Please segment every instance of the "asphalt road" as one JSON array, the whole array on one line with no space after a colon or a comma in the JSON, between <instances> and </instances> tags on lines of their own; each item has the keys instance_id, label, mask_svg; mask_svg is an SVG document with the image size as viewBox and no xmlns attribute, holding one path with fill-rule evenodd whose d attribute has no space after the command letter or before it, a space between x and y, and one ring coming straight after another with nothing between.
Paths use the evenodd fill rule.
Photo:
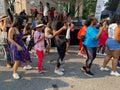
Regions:
<instances>
[{"instance_id":1,"label":"asphalt road","mask_svg":"<svg viewBox=\"0 0 120 90\"><path fill-rule=\"evenodd\" d=\"M106 72L103 72L99 70L99 69L103 62L104 58L104 56L97 56L92 67L92 72L94 73L94 77L91 78L83 74L83 72L79 70L82 66L85 60L86 59L80 56L77 56L78 48L77 46L71 46L70 49L70 55L66 55L65 60L66 60L66 64L63 65L63 66L65 70L65 74L62 76L57 75L53 73L55 65L56 65L55 62L58 56L55 48L52 48L50 54L45 54L45 56L43 64L43 68L44 68L46 72L42 75L38 74L37 69L36 71L37 59L34 55L35 54L31 54L32 61L34 61L30 64L34 67L33 68L32 70L23 70L21 66L19 67L18 71L19 75L20 73L21 79L17 80L14 80L12 76L12 71L13 71L12 67L11 69L6 68L5 64L5 60L3 60L3 56L1 54L0 57L1 57L0 62L0 90L120 90L120 77L118 77L110 76L110 71ZM111 68L111 62L109 62L108 68L112 69ZM120 70L117 71L120 72Z\"/></svg>"}]
</instances>

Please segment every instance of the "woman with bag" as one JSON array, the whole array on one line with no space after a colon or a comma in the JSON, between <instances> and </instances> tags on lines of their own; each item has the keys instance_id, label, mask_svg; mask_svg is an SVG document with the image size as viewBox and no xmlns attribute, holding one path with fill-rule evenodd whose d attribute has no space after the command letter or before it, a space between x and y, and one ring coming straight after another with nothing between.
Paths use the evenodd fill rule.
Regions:
<instances>
[{"instance_id":1,"label":"woman with bag","mask_svg":"<svg viewBox=\"0 0 120 90\"><path fill-rule=\"evenodd\" d=\"M111 59L112 58L113 58L112 63L112 70L110 74L111 75L116 76L120 76L120 73L117 72L117 68L118 60L120 56L120 15L114 15L111 19L110 24L108 28L108 38L106 42L106 46L108 50L107 53L107 55L104 59L104 61L102 67L99 69L102 71L106 71L110 70L106 67L108 63Z\"/></svg>"},{"instance_id":2,"label":"woman with bag","mask_svg":"<svg viewBox=\"0 0 120 90\"><path fill-rule=\"evenodd\" d=\"M62 62L64 58L66 50L66 38L67 26L66 22L64 22L63 14L59 14L56 21L54 26L53 29L53 36L55 36L55 42L57 49L58 54L59 56L57 60L57 66L55 68L54 73L58 74L59 75L63 75L64 73L63 74L64 69L62 68L60 68Z\"/></svg>"}]
</instances>

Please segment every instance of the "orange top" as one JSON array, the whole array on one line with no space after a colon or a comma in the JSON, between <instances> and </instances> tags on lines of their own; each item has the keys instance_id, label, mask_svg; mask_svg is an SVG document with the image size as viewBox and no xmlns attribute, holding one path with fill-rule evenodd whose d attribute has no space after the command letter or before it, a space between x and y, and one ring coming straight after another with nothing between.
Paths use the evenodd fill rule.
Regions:
<instances>
[{"instance_id":1,"label":"orange top","mask_svg":"<svg viewBox=\"0 0 120 90\"><path fill-rule=\"evenodd\" d=\"M77 38L80 39L82 35L85 35L87 27L87 25L86 27L85 25L81 27L77 35Z\"/></svg>"}]
</instances>

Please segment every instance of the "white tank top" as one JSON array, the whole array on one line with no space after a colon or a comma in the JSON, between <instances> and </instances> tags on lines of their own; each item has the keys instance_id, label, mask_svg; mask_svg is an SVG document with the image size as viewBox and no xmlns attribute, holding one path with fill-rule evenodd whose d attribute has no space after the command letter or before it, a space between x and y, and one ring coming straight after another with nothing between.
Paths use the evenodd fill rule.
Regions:
<instances>
[{"instance_id":1,"label":"white tank top","mask_svg":"<svg viewBox=\"0 0 120 90\"><path fill-rule=\"evenodd\" d=\"M114 38L114 31L117 25L116 23L112 23L114 24L110 24L108 28L108 37L110 38Z\"/></svg>"}]
</instances>

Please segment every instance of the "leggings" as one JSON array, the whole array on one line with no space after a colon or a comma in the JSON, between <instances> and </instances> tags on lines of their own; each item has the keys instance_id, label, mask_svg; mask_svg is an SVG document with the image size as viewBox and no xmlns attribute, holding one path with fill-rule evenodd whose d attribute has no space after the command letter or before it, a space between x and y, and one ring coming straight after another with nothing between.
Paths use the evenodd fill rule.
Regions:
<instances>
[{"instance_id":1,"label":"leggings","mask_svg":"<svg viewBox=\"0 0 120 90\"><path fill-rule=\"evenodd\" d=\"M87 53L88 58L87 58L86 62L86 66L87 68L91 68L93 62L96 57L96 47L91 48L89 47L84 46L85 49Z\"/></svg>"},{"instance_id":2,"label":"leggings","mask_svg":"<svg viewBox=\"0 0 120 90\"><path fill-rule=\"evenodd\" d=\"M58 46L57 47L58 54L59 56L57 60L57 68L60 68L61 64L61 63L63 60L65 56L66 48L66 43L65 41L62 45Z\"/></svg>"}]
</instances>

